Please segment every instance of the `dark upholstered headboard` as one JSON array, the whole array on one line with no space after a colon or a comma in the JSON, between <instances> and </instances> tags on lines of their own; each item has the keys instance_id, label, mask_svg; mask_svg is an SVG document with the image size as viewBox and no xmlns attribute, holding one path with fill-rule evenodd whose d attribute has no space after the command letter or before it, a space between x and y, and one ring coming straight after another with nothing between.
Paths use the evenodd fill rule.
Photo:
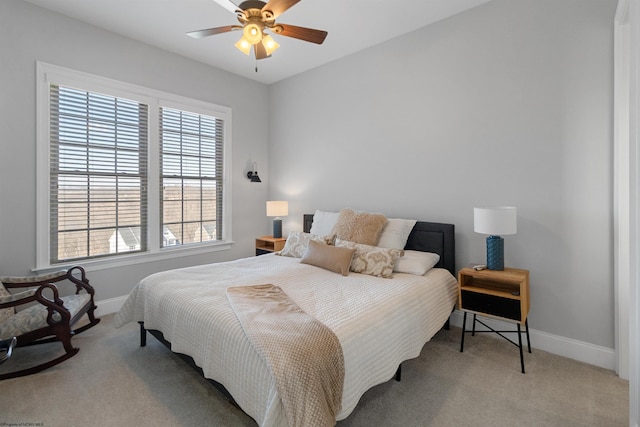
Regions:
<instances>
[{"instance_id":1,"label":"dark upholstered headboard","mask_svg":"<svg viewBox=\"0 0 640 427\"><path fill-rule=\"evenodd\" d=\"M448 269L454 277L456 277L455 262L455 228L453 224L438 223L418 221L410 234L406 245L404 249L436 253L440 255L440 260L435 267ZM303 225L304 232L310 232L311 227L313 220L313 214L304 214Z\"/></svg>"}]
</instances>

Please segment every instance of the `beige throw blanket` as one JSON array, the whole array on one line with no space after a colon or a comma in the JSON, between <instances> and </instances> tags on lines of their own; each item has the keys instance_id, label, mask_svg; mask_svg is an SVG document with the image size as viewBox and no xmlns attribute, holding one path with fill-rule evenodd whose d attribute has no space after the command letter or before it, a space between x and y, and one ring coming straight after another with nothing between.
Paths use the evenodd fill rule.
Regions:
<instances>
[{"instance_id":1,"label":"beige throw blanket","mask_svg":"<svg viewBox=\"0 0 640 427\"><path fill-rule=\"evenodd\" d=\"M339 341L333 332L323 324L307 314L277 286L266 284L265 285L230 287L226 291L229 302L240 322L245 333L260 357L265 362L273 377L284 408L290 427L327 426L334 426L341 407L344 377L344 362L342 349Z\"/></svg>"}]
</instances>

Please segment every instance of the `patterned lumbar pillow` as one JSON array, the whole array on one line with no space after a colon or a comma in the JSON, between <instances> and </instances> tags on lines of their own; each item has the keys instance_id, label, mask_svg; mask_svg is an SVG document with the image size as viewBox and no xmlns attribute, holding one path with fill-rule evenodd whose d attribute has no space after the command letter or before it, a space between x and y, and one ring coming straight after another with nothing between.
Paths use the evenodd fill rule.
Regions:
<instances>
[{"instance_id":1,"label":"patterned lumbar pillow","mask_svg":"<svg viewBox=\"0 0 640 427\"><path fill-rule=\"evenodd\" d=\"M381 277L388 278L392 276L394 266L399 257L403 256L404 252L402 249L390 248L383 248L346 241L337 238L334 244L338 247L343 247L355 249L355 253L351 261L350 270L357 273L361 273Z\"/></svg>"},{"instance_id":2,"label":"patterned lumbar pillow","mask_svg":"<svg viewBox=\"0 0 640 427\"><path fill-rule=\"evenodd\" d=\"M377 244L383 229L387 223L387 218L381 214L376 214L356 212L350 209L342 209L335 225L331 233L340 239L347 241L374 246Z\"/></svg>"},{"instance_id":3,"label":"patterned lumbar pillow","mask_svg":"<svg viewBox=\"0 0 640 427\"><path fill-rule=\"evenodd\" d=\"M310 241L314 241L327 244L333 244L333 237L331 236L324 237L304 232L290 232L288 236L284 248L276 254L289 257L301 258L307 249Z\"/></svg>"}]
</instances>

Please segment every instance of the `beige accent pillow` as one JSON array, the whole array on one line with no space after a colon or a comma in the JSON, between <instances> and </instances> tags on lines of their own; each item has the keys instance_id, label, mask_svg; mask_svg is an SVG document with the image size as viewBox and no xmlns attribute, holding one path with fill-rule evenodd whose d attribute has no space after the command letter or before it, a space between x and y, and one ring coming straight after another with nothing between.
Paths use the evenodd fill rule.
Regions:
<instances>
[{"instance_id":1,"label":"beige accent pillow","mask_svg":"<svg viewBox=\"0 0 640 427\"><path fill-rule=\"evenodd\" d=\"M335 225L331 233L340 239L357 243L374 246L377 244L383 229L387 223L387 218L381 214L358 213L350 209L342 209Z\"/></svg>"},{"instance_id":2,"label":"beige accent pillow","mask_svg":"<svg viewBox=\"0 0 640 427\"><path fill-rule=\"evenodd\" d=\"M342 248L328 245L311 240L306 251L302 257L301 263L312 265L347 276L348 275L351 262L355 249L347 248Z\"/></svg>"},{"instance_id":3,"label":"beige accent pillow","mask_svg":"<svg viewBox=\"0 0 640 427\"><path fill-rule=\"evenodd\" d=\"M367 274L379 277L388 278L392 276L393 271L396 261L404 254L404 250L395 248L383 248L346 241L340 239L336 239L335 246L343 248L350 248L355 250L350 266L350 270L357 273Z\"/></svg>"},{"instance_id":4,"label":"beige accent pillow","mask_svg":"<svg viewBox=\"0 0 640 427\"><path fill-rule=\"evenodd\" d=\"M300 258L304 255L310 241L315 241L328 244L333 244L333 236L325 237L303 232L290 232L287 238L284 248L275 254L290 257Z\"/></svg>"}]
</instances>

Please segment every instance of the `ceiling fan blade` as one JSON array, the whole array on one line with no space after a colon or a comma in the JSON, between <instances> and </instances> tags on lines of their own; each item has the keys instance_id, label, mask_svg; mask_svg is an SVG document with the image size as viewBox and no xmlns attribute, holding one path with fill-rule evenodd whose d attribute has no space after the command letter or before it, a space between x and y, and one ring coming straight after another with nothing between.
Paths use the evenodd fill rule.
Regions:
<instances>
[{"instance_id":1,"label":"ceiling fan blade","mask_svg":"<svg viewBox=\"0 0 640 427\"><path fill-rule=\"evenodd\" d=\"M241 9L235 4L229 0L212 0L217 4L235 14L237 10Z\"/></svg>"},{"instance_id":2,"label":"ceiling fan blade","mask_svg":"<svg viewBox=\"0 0 640 427\"><path fill-rule=\"evenodd\" d=\"M214 28L199 30L186 33L189 36L198 39L209 36L227 32L237 29L241 29L243 27L236 25L230 25L228 26L218 27Z\"/></svg>"},{"instance_id":3,"label":"ceiling fan blade","mask_svg":"<svg viewBox=\"0 0 640 427\"><path fill-rule=\"evenodd\" d=\"M274 32L278 33L277 34L302 40L318 44L322 44L324 41L328 33L326 31L307 28L290 25L282 24L277 24L282 29Z\"/></svg>"},{"instance_id":4,"label":"ceiling fan blade","mask_svg":"<svg viewBox=\"0 0 640 427\"><path fill-rule=\"evenodd\" d=\"M262 11L268 11L272 12L274 20L276 18L301 0L270 0L262 9Z\"/></svg>"},{"instance_id":5,"label":"ceiling fan blade","mask_svg":"<svg viewBox=\"0 0 640 427\"><path fill-rule=\"evenodd\" d=\"M257 60L263 59L268 57L267 52L262 42L260 42L256 44L255 43L254 48L255 56Z\"/></svg>"}]
</instances>

